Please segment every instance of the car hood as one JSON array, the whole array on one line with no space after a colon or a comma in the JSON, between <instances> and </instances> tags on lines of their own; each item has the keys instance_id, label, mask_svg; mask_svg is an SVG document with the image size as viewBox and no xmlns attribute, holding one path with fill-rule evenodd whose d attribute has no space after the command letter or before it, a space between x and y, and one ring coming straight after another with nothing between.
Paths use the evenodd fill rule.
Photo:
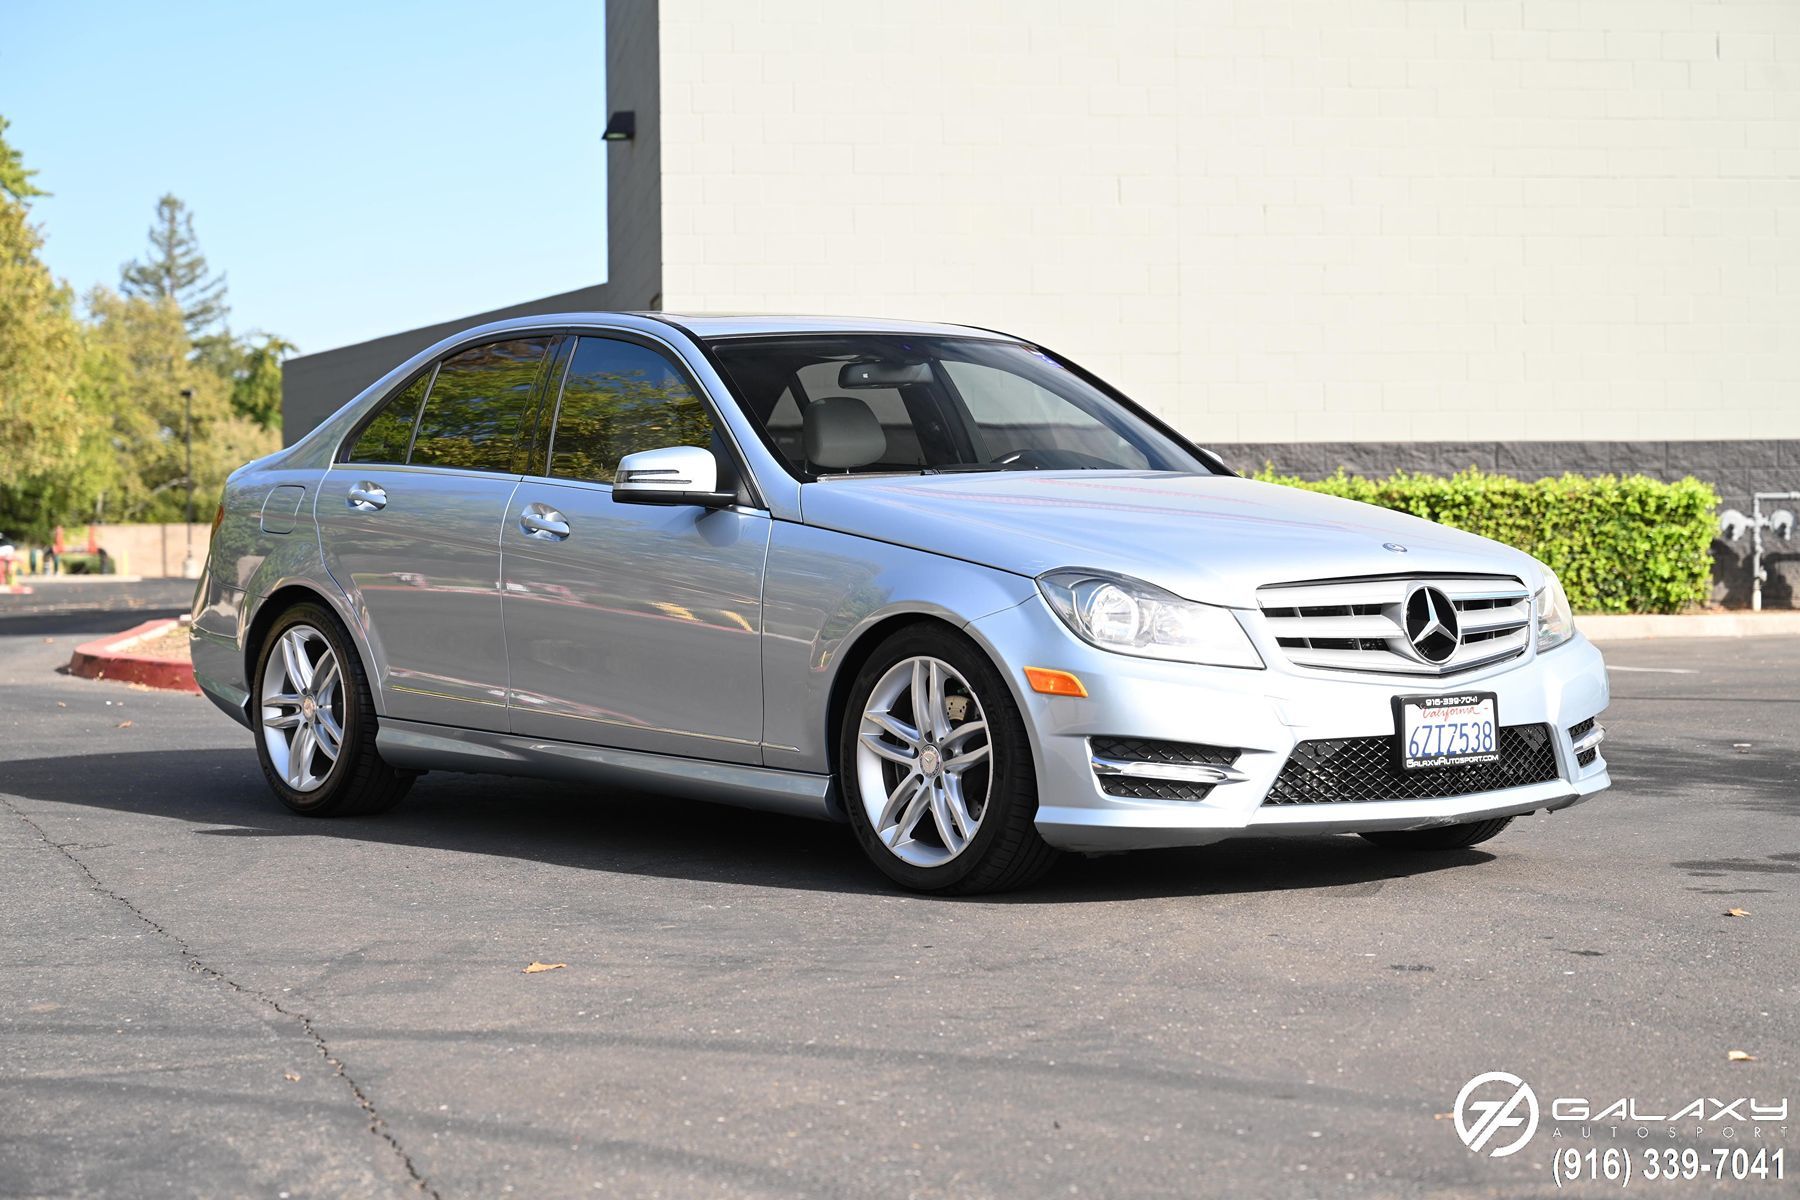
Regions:
<instances>
[{"instance_id":1,"label":"car hood","mask_svg":"<svg viewBox=\"0 0 1800 1200\"><path fill-rule=\"evenodd\" d=\"M897 477L885 476L824 480L803 487L802 506L804 523L962 559L1033 577L1059 567L1083 567L1134 576L1195 601L1254 608L1256 588L1270 583L1404 573L1474 573L1514 575L1535 591L1544 571L1531 557L1497 542L1398 512L1298 489L1235 477L1143 472L1021 471Z\"/></svg>"}]
</instances>

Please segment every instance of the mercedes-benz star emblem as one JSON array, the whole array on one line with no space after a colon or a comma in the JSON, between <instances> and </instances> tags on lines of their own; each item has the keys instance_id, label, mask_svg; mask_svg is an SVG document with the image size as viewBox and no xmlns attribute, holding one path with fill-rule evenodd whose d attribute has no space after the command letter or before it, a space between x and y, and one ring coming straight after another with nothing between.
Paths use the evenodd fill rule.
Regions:
<instances>
[{"instance_id":1,"label":"mercedes-benz star emblem","mask_svg":"<svg viewBox=\"0 0 1800 1200\"><path fill-rule=\"evenodd\" d=\"M1422 661L1432 664L1442 664L1452 657L1460 645L1461 637L1456 610L1446 594L1435 587L1420 585L1408 592L1404 606L1404 630L1414 652Z\"/></svg>"}]
</instances>

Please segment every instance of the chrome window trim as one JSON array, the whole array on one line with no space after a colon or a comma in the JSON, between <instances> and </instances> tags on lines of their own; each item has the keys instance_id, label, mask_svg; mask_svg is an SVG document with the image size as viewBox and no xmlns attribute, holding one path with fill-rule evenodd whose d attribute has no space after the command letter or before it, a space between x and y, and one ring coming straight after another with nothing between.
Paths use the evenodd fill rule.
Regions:
<instances>
[{"instance_id":1,"label":"chrome window trim","mask_svg":"<svg viewBox=\"0 0 1800 1200\"><path fill-rule=\"evenodd\" d=\"M771 459L766 463L745 448L748 429L740 429L738 421L746 421L730 392L697 345L685 347L662 332L667 329L691 338L678 324L652 316L635 316L644 325L575 315L561 315L544 319L516 318L468 330L427 348L414 357L429 361L434 383L440 362L472 346L524 336L566 334L626 335L622 340L639 340L653 344L684 370L704 403L708 404L725 441L734 454L750 495L749 509L799 520L797 483L790 498L783 489L777 493L785 502L778 513L767 481L780 476L779 464ZM330 462L331 467L351 465L345 456L358 433L381 405L424 372L416 368L404 374L399 384L387 388L339 440ZM407 463L403 464L361 464L372 466L406 466L424 470L456 470ZM413 426L413 440L425 407L422 402ZM555 401L560 405L560 387ZM578 482L549 479L561 483Z\"/></svg>"}]
</instances>

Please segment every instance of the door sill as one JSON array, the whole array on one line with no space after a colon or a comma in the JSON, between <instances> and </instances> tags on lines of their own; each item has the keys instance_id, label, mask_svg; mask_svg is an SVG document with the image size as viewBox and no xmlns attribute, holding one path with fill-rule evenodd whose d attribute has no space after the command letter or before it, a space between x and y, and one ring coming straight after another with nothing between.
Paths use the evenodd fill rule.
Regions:
<instances>
[{"instance_id":1,"label":"door sill","mask_svg":"<svg viewBox=\"0 0 1800 1200\"><path fill-rule=\"evenodd\" d=\"M560 779L678 795L813 819L843 820L833 800L830 776L757 766L703 760L387 718L381 721L377 739L378 751L391 766L407 770L451 770Z\"/></svg>"}]
</instances>

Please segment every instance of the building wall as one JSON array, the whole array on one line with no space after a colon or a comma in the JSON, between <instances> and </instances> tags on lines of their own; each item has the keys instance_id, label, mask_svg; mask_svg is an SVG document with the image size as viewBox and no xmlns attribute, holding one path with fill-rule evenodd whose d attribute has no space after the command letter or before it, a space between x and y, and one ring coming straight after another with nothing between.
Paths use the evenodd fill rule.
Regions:
<instances>
[{"instance_id":1,"label":"building wall","mask_svg":"<svg viewBox=\"0 0 1800 1200\"><path fill-rule=\"evenodd\" d=\"M1733 0L1125 0L1103 5L1012 0L892 0L879 8L811 0L663 0L662 45L664 302L669 309L825 310L946 319L1021 331L1086 362L1209 443L1604 441L1799 438L1800 257L1800 3Z\"/></svg>"},{"instance_id":2,"label":"building wall","mask_svg":"<svg viewBox=\"0 0 1800 1200\"><path fill-rule=\"evenodd\" d=\"M657 11L655 0L610 0L606 14L607 112L636 109L639 117L636 141L608 143L608 190L607 213L609 265L606 283L413 329L385 334L361 343L289 359L283 366L283 435L290 445L391 368L438 340L487 321L556 312L655 308L660 294L660 139L656 116L658 84ZM599 139L608 113L595 113L594 136Z\"/></svg>"}]
</instances>

